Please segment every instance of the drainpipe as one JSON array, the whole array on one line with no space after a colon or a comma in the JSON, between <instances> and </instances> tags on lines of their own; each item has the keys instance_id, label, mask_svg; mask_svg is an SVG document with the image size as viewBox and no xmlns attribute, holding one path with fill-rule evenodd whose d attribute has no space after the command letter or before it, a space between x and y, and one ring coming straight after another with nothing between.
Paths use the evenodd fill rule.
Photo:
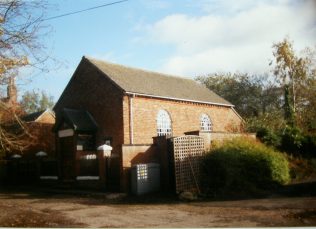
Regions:
<instances>
[{"instance_id":1,"label":"drainpipe","mask_svg":"<svg viewBox=\"0 0 316 229\"><path fill-rule=\"evenodd\" d=\"M130 135L130 144L134 144L133 133L133 99L135 96L135 94L133 94L129 96L129 125L130 129L129 127L130 133L129 133Z\"/></svg>"}]
</instances>

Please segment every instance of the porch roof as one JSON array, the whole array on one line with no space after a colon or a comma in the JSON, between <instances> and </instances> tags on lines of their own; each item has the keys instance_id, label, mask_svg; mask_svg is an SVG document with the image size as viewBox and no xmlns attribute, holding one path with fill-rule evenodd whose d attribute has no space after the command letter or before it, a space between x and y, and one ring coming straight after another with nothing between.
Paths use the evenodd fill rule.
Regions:
<instances>
[{"instance_id":1,"label":"porch roof","mask_svg":"<svg viewBox=\"0 0 316 229\"><path fill-rule=\"evenodd\" d=\"M54 128L55 131L59 131L58 130L63 122L65 122L72 128L77 132L96 132L98 128L98 126L96 122L92 116L88 111L84 110L78 110L74 109L64 108L62 114L62 119L58 122L56 124Z\"/></svg>"}]
</instances>

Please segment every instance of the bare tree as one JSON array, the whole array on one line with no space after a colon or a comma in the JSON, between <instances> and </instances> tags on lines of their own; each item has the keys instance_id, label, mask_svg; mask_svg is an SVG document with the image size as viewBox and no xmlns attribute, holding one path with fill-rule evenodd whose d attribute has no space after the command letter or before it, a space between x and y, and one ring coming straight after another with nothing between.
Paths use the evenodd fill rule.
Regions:
<instances>
[{"instance_id":1,"label":"bare tree","mask_svg":"<svg viewBox=\"0 0 316 229\"><path fill-rule=\"evenodd\" d=\"M23 123L18 117L22 112L16 101L16 89L14 83L14 78L17 74L17 70L22 67L30 65L34 67L41 68L45 62L49 57L45 53L45 48L40 40L48 31L48 27L43 24L44 15L48 5L47 1L33 0L26 1L20 0L0 0L0 85L8 85L8 97L0 99L0 154L11 149L17 150L26 147L27 142L21 140L23 135L29 135Z\"/></svg>"}]
</instances>

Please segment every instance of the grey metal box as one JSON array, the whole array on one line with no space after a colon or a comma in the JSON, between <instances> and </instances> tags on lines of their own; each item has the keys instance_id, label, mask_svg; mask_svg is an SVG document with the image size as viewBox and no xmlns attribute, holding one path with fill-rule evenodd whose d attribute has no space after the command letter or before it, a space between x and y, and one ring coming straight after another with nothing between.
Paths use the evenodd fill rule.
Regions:
<instances>
[{"instance_id":1,"label":"grey metal box","mask_svg":"<svg viewBox=\"0 0 316 229\"><path fill-rule=\"evenodd\" d=\"M144 194L152 192L159 191L160 187L160 165L157 163L148 163L146 164L136 164L132 166L131 173L131 183L132 193L138 195Z\"/></svg>"}]
</instances>

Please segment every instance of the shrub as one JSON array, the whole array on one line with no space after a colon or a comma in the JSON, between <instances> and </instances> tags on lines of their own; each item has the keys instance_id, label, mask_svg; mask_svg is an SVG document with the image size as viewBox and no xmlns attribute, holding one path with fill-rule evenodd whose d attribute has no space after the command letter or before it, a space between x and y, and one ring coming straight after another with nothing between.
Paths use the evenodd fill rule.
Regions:
<instances>
[{"instance_id":1,"label":"shrub","mask_svg":"<svg viewBox=\"0 0 316 229\"><path fill-rule=\"evenodd\" d=\"M288 153L294 153L299 154L301 151L302 153L302 146L304 141L306 141L304 136L302 132L299 128L295 127L289 127L289 126L285 128L281 137L282 137L281 144L280 148Z\"/></svg>"},{"instance_id":2,"label":"shrub","mask_svg":"<svg viewBox=\"0 0 316 229\"><path fill-rule=\"evenodd\" d=\"M302 152L303 156L314 157L316 157L316 135L308 134L310 135L305 135L305 136L302 143Z\"/></svg>"},{"instance_id":3,"label":"shrub","mask_svg":"<svg viewBox=\"0 0 316 229\"><path fill-rule=\"evenodd\" d=\"M262 128L258 129L257 134L256 133L257 138L261 140L264 143L270 146L272 146L276 148L280 147L281 141L281 136L277 133L274 131L270 129L265 127L260 127Z\"/></svg>"},{"instance_id":4,"label":"shrub","mask_svg":"<svg viewBox=\"0 0 316 229\"><path fill-rule=\"evenodd\" d=\"M251 193L278 185L287 183L290 179L288 163L284 155L273 150L273 149L266 146L253 140L245 138L237 138L223 142L222 146L217 147L206 154L202 161L203 175L202 181L206 192L219 194L244 192Z\"/></svg>"},{"instance_id":5,"label":"shrub","mask_svg":"<svg viewBox=\"0 0 316 229\"><path fill-rule=\"evenodd\" d=\"M307 159L300 156L288 155L287 154L287 158L289 162L290 173L292 181L300 181L312 178L313 177L315 177L316 173L316 163L315 165L316 160L314 159Z\"/></svg>"},{"instance_id":6,"label":"shrub","mask_svg":"<svg viewBox=\"0 0 316 229\"><path fill-rule=\"evenodd\" d=\"M287 126L283 131L274 131L270 128L264 127L259 128L256 135L258 139L267 145L271 146L281 151L283 151L289 154L294 154L298 156L311 157L316 157L316 135L310 134L304 134L302 130L296 127Z\"/></svg>"}]
</instances>

